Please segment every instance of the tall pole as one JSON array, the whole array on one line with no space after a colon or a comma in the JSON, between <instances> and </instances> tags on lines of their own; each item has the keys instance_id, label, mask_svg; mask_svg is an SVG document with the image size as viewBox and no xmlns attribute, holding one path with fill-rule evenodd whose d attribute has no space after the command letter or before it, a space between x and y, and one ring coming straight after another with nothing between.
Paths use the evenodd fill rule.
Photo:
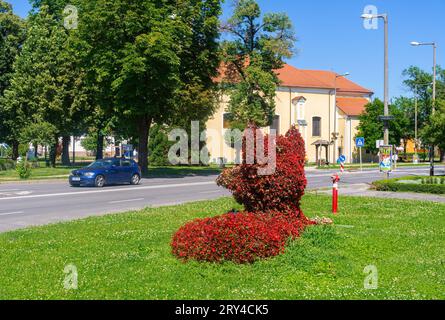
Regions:
<instances>
[{"instance_id":1,"label":"tall pole","mask_svg":"<svg viewBox=\"0 0 445 320\"><path fill-rule=\"evenodd\" d=\"M435 113L435 109L436 93L436 47L437 49L436 43L433 43L433 114Z\"/></svg>"},{"instance_id":2,"label":"tall pole","mask_svg":"<svg viewBox=\"0 0 445 320\"><path fill-rule=\"evenodd\" d=\"M335 74L335 79L334 84L335 88L334 95L334 134L336 134L337 130L337 74ZM336 137L332 137L336 139L334 140L333 153L333 163L335 166L336 160L336 153L337 143L337 139Z\"/></svg>"},{"instance_id":3,"label":"tall pole","mask_svg":"<svg viewBox=\"0 0 445 320\"><path fill-rule=\"evenodd\" d=\"M384 141L385 145L389 145L389 125L387 117L389 116L389 81L388 77L389 73L388 50L388 16L383 14L384 24L384 46L385 50L384 74L384 114L385 118L384 125Z\"/></svg>"},{"instance_id":4,"label":"tall pole","mask_svg":"<svg viewBox=\"0 0 445 320\"><path fill-rule=\"evenodd\" d=\"M417 161L418 157L417 149L418 141L418 102L417 93L415 93L415 160L417 165L418 159Z\"/></svg>"},{"instance_id":5,"label":"tall pole","mask_svg":"<svg viewBox=\"0 0 445 320\"><path fill-rule=\"evenodd\" d=\"M436 50L437 46L435 42L411 42L412 47L413 46L432 46L433 48L433 87L432 108L432 114L435 114L436 89ZM429 155L430 153L430 176L434 176L434 153L435 155L434 149L434 145L431 145Z\"/></svg>"},{"instance_id":6,"label":"tall pole","mask_svg":"<svg viewBox=\"0 0 445 320\"><path fill-rule=\"evenodd\" d=\"M434 116L435 110L436 88L436 43L433 43L433 87L432 108L432 113ZM430 150L430 176L435 176L434 159L435 153L435 149L434 145L431 145Z\"/></svg>"}]
</instances>

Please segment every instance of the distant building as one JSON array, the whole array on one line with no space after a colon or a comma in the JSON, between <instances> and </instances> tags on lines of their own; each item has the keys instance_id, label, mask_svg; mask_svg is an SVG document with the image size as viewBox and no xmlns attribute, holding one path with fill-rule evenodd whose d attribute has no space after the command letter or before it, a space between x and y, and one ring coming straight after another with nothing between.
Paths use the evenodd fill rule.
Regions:
<instances>
[{"instance_id":1,"label":"distant building","mask_svg":"<svg viewBox=\"0 0 445 320\"><path fill-rule=\"evenodd\" d=\"M320 160L326 162L335 163L340 154L346 155L347 162L352 162L355 148L355 139L359 122L359 115L365 110L365 106L370 102L373 92L343 77L339 77L336 73L330 71L308 70L298 69L286 64L283 68L277 71L281 84L277 91L276 100L276 114L271 128L276 129L279 134L285 134L292 125L297 125L305 141L308 162L316 162ZM207 129L219 133L221 137L208 136L207 145L213 162L217 162L219 158L223 158L228 162L234 162L236 158L235 150L225 146L224 134L230 127L229 116L227 112L228 96L221 96L221 106L207 124ZM338 140L333 139L334 133ZM268 133L268 127L263 130Z\"/></svg>"}]
</instances>

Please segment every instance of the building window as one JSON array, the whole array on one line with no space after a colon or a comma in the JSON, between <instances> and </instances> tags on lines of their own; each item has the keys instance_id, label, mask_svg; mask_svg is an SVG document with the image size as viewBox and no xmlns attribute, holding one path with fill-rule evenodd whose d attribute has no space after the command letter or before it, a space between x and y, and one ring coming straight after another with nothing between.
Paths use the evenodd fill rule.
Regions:
<instances>
[{"instance_id":1,"label":"building window","mask_svg":"<svg viewBox=\"0 0 445 320\"><path fill-rule=\"evenodd\" d=\"M232 115L231 113L224 113L223 116L223 129L231 129Z\"/></svg>"},{"instance_id":2,"label":"building window","mask_svg":"<svg viewBox=\"0 0 445 320\"><path fill-rule=\"evenodd\" d=\"M276 135L279 135L280 133L280 117L279 115L275 115L271 126L270 127L271 130L275 130L276 131Z\"/></svg>"},{"instance_id":3,"label":"building window","mask_svg":"<svg viewBox=\"0 0 445 320\"><path fill-rule=\"evenodd\" d=\"M320 137L321 135L321 117L313 117L312 122L312 136L316 137Z\"/></svg>"}]
</instances>

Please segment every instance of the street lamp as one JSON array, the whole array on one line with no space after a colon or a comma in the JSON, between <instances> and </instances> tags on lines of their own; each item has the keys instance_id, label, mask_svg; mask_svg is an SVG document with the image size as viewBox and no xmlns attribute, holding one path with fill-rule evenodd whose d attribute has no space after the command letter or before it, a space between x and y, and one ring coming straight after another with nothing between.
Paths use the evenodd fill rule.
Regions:
<instances>
[{"instance_id":1,"label":"street lamp","mask_svg":"<svg viewBox=\"0 0 445 320\"><path fill-rule=\"evenodd\" d=\"M435 112L436 90L436 52L437 46L435 42L411 42L411 45L416 47L421 46L432 46L433 48L433 88L432 107L432 114L436 113ZM434 176L434 146L430 146L430 176Z\"/></svg>"},{"instance_id":2,"label":"street lamp","mask_svg":"<svg viewBox=\"0 0 445 320\"><path fill-rule=\"evenodd\" d=\"M384 144L389 146L389 122L391 118L389 114L389 82L388 77L389 73L388 60L388 14L364 14L360 17L363 19L384 19L384 116L380 118L384 121Z\"/></svg>"},{"instance_id":3,"label":"street lamp","mask_svg":"<svg viewBox=\"0 0 445 320\"><path fill-rule=\"evenodd\" d=\"M337 130L337 79L340 78L349 76L351 74L348 72L343 73L345 74L338 75L340 74L335 74L334 87L334 114L334 132L332 133L334 144L333 142L334 147L333 154L333 162L335 165L336 159L336 152L338 135Z\"/></svg>"}]
</instances>

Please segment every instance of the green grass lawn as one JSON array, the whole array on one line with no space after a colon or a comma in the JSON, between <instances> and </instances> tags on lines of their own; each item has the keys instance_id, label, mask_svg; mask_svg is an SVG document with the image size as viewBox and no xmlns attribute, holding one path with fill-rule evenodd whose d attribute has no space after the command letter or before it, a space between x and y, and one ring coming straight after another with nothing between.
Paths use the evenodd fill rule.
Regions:
<instances>
[{"instance_id":1,"label":"green grass lawn","mask_svg":"<svg viewBox=\"0 0 445 320\"><path fill-rule=\"evenodd\" d=\"M181 225L193 219L222 213L238 206L228 197L219 200L112 215L0 234L0 299L445 299L445 205L440 204L364 198L341 198L341 214L334 218L336 225L328 227L310 227L302 238L291 243L282 256L250 265L195 263L182 263L171 255L169 243L172 235ZM309 217L329 215L330 197L307 195L304 199L304 210ZM77 266L79 286L77 290L66 291L63 286L64 267L69 264ZM365 291L363 269L369 265L376 265L379 275L379 289Z\"/></svg>"},{"instance_id":2,"label":"green grass lawn","mask_svg":"<svg viewBox=\"0 0 445 320\"><path fill-rule=\"evenodd\" d=\"M55 168L51 168L42 166L42 167L32 169L31 177L27 180L34 180L57 179L66 179L72 170L79 168L78 166L74 167L66 167L60 166ZM4 171L0 171L0 182L4 182L17 181L21 180L18 174L15 170L8 170Z\"/></svg>"},{"instance_id":3,"label":"green grass lawn","mask_svg":"<svg viewBox=\"0 0 445 320\"><path fill-rule=\"evenodd\" d=\"M216 175L221 173L221 169L216 166L211 166L207 167L201 166L170 166L160 167L150 166L147 178L160 178L184 176L194 176L201 175L199 176ZM37 168L32 169L31 177L27 180L36 180L59 179L66 179L72 170L81 168L89 165L86 163L83 165L78 165L70 167L62 166L59 165L55 168L44 167L46 166L44 164ZM15 170L8 170L4 171L0 171L0 182L6 182L21 181L21 180L18 174Z\"/></svg>"}]
</instances>

